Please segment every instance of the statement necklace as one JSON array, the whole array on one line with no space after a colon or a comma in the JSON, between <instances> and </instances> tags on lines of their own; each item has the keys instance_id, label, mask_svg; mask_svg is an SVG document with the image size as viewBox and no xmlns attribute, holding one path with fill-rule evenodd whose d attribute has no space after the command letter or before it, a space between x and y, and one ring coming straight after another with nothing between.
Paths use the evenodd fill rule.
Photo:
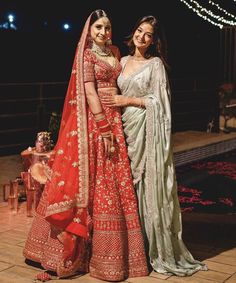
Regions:
<instances>
[{"instance_id":1,"label":"statement necklace","mask_svg":"<svg viewBox=\"0 0 236 283\"><path fill-rule=\"evenodd\" d=\"M92 45L91 50L98 55L103 57L107 57L111 55L112 52L111 51L108 47L104 46L104 48L99 47L96 43L93 42Z\"/></svg>"}]
</instances>

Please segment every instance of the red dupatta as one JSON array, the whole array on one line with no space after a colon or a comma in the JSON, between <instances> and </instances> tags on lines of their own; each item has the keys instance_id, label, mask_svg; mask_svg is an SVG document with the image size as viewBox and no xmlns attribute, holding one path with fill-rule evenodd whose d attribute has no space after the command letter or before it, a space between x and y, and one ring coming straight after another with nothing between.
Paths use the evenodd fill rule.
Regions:
<instances>
[{"instance_id":1,"label":"red dupatta","mask_svg":"<svg viewBox=\"0 0 236 283\"><path fill-rule=\"evenodd\" d=\"M81 242L86 242L89 233L88 224L88 212L87 208L88 204L89 186L89 172L88 149L87 114L87 106L84 86L83 63L83 56L85 48L87 44L87 37L89 30L91 14L87 20L83 29L81 37L76 50L72 71L65 100L60 128L57 143L55 147L55 155L52 167L52 174L50 179L45 186L45 193L47 197L48 205L46 211L46 220L58 231L58 239L64 244L64 253L62 265L57 272L59 276L72 271L67 269L68 262L74 262L76 259L75 251L79 252Z\"/></svg>"}]
</instances>

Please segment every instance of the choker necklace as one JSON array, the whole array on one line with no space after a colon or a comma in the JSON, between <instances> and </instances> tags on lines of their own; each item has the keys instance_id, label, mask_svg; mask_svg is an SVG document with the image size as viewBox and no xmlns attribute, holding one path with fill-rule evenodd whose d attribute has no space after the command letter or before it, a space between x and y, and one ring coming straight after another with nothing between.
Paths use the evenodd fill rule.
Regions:
<instances>
[{"instance_id":1,"label":"choker necklace","mask_svg":"<svg viewBox=\"0 0 236 283\"><path fill-rule=\"evenodd\" d=\"M107 57L111 55L112 53L110 49L108 47L104 46L104 48L99 47L96 43L93 42L92 45L91 50L98 55L103 57Z\"/></svg>"}]
</instances>

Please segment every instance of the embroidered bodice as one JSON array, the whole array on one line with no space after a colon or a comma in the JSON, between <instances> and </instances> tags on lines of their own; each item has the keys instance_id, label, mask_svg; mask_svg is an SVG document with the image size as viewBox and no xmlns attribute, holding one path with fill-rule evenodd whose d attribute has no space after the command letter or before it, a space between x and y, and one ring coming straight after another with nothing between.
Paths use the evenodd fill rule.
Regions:
<instances>
[{"instance_id":1,"label":"embroidered bodice","mask_svg":"<svg viewBox=\"0 0 236 283\"><path fill-rule=\"evenodd\" d=\"M88 82L91 81L96 82L96 83L99 88L100 84L102 87L111 86L116 86L116 81L121 71L121 66L117 58L115 62L114 66L113 66L101 59L96 56L91 50L91 49L87 48L84 52L84 82Z\"/></svg>"}]
</instances>

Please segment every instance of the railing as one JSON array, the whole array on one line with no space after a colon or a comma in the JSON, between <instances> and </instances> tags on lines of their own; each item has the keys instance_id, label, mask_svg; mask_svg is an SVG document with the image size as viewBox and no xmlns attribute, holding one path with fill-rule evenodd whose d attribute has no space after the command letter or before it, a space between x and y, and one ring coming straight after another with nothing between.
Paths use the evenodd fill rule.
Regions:
<instances>
[{"instance_id":1,"label":"railing","mask_svg":"<svg viewBox=\"0 0 236 283\"><path fill-rule=\"evenodd\" d=\"M52 112L61 112L62 110L63 104L68 82L40 82L38 83L14 83L0 84L0 155L13 154L19 152L29 146L33 146L36 135L37 132L47 130L50 116Z\"/></svg>"},{"instance_id":2,"label":"railing","mask_svg":"<svg viewBox=\"0 0 236 283\"><path fill-rule=\"evenodd\" d=\"M0 84L0 155L4 155L15 154L28 147L34 145L37 132L48 130L50 116L52 112L61 113L68 83L69 82L36 82L34 83L10 83ZM172 101L172 110L173 132L191 130L206 131L207 125L210 119L214 118L216 123L218 119L218 99L216 82L204 79L171 79Z\"/></svg>"}]
</instances>

